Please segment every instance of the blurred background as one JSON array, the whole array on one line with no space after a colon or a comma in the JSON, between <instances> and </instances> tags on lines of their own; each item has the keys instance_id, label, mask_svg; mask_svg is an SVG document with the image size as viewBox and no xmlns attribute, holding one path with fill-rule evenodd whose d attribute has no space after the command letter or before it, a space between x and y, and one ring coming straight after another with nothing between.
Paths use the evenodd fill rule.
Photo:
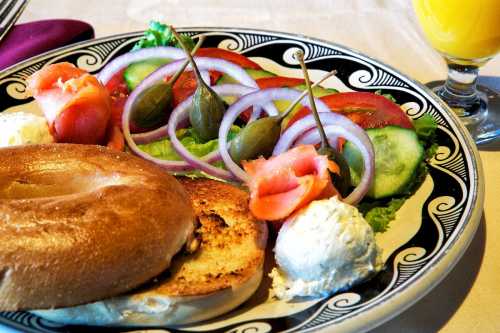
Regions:
<instances>
[{"instance_id":1,"label":"blurred background","mask_svg":"<svg viewBox=\"0 0 500 333\"><path fill-rule=\"evenodd\" d=\"M307 0L299 1L277 0L105 0L68 1L64 0L32 0L19 21L65 17L83 20L93 24L97 37L133 31L144 30L151 19L156 19L177 26L226 26L265 29L295 33L323 39L354 48L395 67L411 77L423 82L446 78L446 68L443 60L425 41L419 30L410 0ZM495 68L500 68L500 56L481 69L481 75L491 75Z\"/></svg>"}]
</instances>

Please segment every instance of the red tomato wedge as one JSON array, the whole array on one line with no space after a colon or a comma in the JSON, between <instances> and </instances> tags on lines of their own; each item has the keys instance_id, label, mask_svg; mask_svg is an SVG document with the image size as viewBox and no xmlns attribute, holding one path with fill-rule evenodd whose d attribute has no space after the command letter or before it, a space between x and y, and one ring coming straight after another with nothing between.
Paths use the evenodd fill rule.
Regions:
<instances>
[{"instance_id":1,"label":"red tomato wedge","mask_svg":"<svg viewBox=\"0 0 500 333\"><path fill-rule=\"evenodd\" d=\"M57 63L43 68L31 76L28 80L28 89L33 95L43 111L53 135L57 142L92 144L99 144L104 142L107 128L111 113L111 101L108 92L95 77L69 63Z\"/></svg>"},{"instance_id":2,"label":"red tomato wedge","mask_svg":"<svg viewBox=\"0 0 500 333\"><path fill-rule=\"evenodd\" d=\"M398 105L383 96L368 92L345 92L328 95L320 98L332 111L341 113L348 117L354 122L364 128L380 128L390 125L394 125L412 129L413 125L410 119ZM310 113L309 109L305 107L294 114L287 124L287 128L296 121L304 117Z\"/></svg>"},{"instance_id":3,"label":"red tomato wedge","mask_svg":"<svg viewBox=\"0 0 500 333\"><path fill-rule=\"evenodd\" d=\"M242 55L238 53L218 48L201 48L196 52L195 56L217 58L226 60L247 69L254 69L258 70L262 69L261 66Z\"/></svg>"},{"instance_id":4,"label":"red tomato wedge","mask_svg":"<svg viewBox=\"0 0 500 333\"><path fill-rule=\"evenodd\" d=\"M128 96L129 92L123 77L123 70L113 76L106 86L111 96L111 110L113 124L121 126L121 116L123 112L123 107ZM245 68L258 70L262 69L258 64L250 60L246 57L235 52L217 48L200 48L195 55L200 56L217 58L226 60ZM173 93L173 108L177 105L193 94L196 88L196 79L192 72L186 72L181 75L174 86ZM216 71L209 71L211 83L213 86L222 74ZM147 129L140 128L131 123L131 130L133 133L146 131ZM166 117L168 120L168 110L166 110Z\"/></svg>"},{"instance_id":5,"label":"red tomato wedge","mask_svg":"<svg viewBox=\"0 0 500 333\"><path fill-rule=\"evenodd\" d=\"M328 170L339 173L338 166L326 157L318 154L312 145L304 145L293 148L282 154L268 159L261 158L247 162L243 162L243 167L250 177L249 187L250 191L250 201L249 206L253 215L262 220L277 221L285 218L298 209L306 205L313 200L332 196L338 194L332 183Z\"/></svg>"},{"instance_id":6,"label":"red tomato wedge","mask_svg":"<svg viewBox=\"0 0 500 333\"><path fill-rule=\"evenodd\" d=\"M256 82L261 89L271 88L290 87L294 87L305 83L304 79L297 78L293 78L278 76L273 76L275 77L270 77L260 78L256 80Z\"/></svg>"},{"instance_id":7,"label":"red tomato wedge","mask_svg":"<svg viewBox=\"0 0 500 333\"><path fill-rule=\"evenodd\" d=\"M197 80L194 72L190 71L188 72L184 72L179 78L174 85L173 92L173 107L174 107L181 103L195 92L197 85ZM211 85L215 84L222 74L216 71L209 71Z\"/></svg>"},{"instance_id":8,"label":"red tomato wedge","mask_svg":"<svg viewBox=\"0 0 500 333\"><path fill-rule=\"evenodd\" d=\"M111 98L111 120L113 124L119 126L121 129L121 121L124 105L129 95L129 91L123 76L123 71L117 73L110 79L106 85L106 88L110 94ZM172 107L176 106L194 93L197 86L195 77L193 72L184 72L176 82L173 89L173 103ZM209 71L210 79L212 86L220 78L221 73L214 71ZM132 123L130 124L131 132L135 133L147 131L149 129L141 128ZM165 110L165 121L167 121L171 110Z\"/></svg>"}]
</instances>

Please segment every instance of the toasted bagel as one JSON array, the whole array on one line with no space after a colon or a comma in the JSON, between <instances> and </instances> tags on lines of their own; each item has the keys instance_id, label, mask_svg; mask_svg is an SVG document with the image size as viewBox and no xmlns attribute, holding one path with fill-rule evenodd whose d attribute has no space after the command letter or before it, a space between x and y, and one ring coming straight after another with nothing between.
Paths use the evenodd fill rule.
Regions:
<instances>
[{"instance_id":1,"label":"toasted bagel","mask_svg":"<svg viewBox=\"0 0 500 333\"><path fill-rule=\"evenodd\" d=\"M148 284L130 294L80 306L50 311L35 311L36 314L53 321L71 324L121 326L170 326L187 324L211 318L231 310L241 304L253 294L258 287L262 278L267 234L266 222L256 220L248 210L248 194L232 185L208 179L194 179L180 178L181 182L192 199L199 224L195 232L200 241L199 249L193 254L181 253L175 257L169 270Z\"/></svg>"},{"instance_id":2,"label":"toasted bagel","mask_svg":"<svg viewBox=\"0 0 500 333\"><path fill-rule=\"evenodd\" d=\"M72 306L111 297L128 291L146 282L166 269L175 253L181 248L194 229L194 212L188 196L179 182L155 165L126 153L118 153L102 147L86 145L55 144L24 146L0 149L0 310L9 311L25 309L37 309Z\"/></svg>"}]
</instances>

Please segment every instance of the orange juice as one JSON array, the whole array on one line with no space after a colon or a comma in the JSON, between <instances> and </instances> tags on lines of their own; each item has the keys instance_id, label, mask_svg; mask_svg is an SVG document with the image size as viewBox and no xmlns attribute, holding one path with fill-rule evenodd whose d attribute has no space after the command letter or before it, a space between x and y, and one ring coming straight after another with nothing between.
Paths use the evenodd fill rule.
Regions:
<instances>
[{"instance_id":1,"label":"orange juice","mask_svg":"<svg viewBox=\"0 0 500 333\"><path fill-rule=\"evenodd\" d=\"M434 48L446 55L461 59L480 59L494 56L500 49L500 0L413 0L414 7L418 18L425 33Z\"/></svg>"}]
</instances>

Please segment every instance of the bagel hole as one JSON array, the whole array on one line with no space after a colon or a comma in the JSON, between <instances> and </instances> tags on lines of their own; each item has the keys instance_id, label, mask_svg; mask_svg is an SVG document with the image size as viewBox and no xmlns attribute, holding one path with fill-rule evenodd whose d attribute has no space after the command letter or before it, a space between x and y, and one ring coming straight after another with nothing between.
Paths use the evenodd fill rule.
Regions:
<instances>
[{"instance_id":1,"label":"bagel hole","mask_svg":"<svg viewBox=\"0 0 500 333\"><path fill-rule=\"evenodd\" d=\"M120 177L114 175L86 174L71 175L52 172L38 172L8 180L0 185L0 199L29 199L62 196L81 193L90 192L103 187L124 184Z\"/></svg>"}]
</instances>

